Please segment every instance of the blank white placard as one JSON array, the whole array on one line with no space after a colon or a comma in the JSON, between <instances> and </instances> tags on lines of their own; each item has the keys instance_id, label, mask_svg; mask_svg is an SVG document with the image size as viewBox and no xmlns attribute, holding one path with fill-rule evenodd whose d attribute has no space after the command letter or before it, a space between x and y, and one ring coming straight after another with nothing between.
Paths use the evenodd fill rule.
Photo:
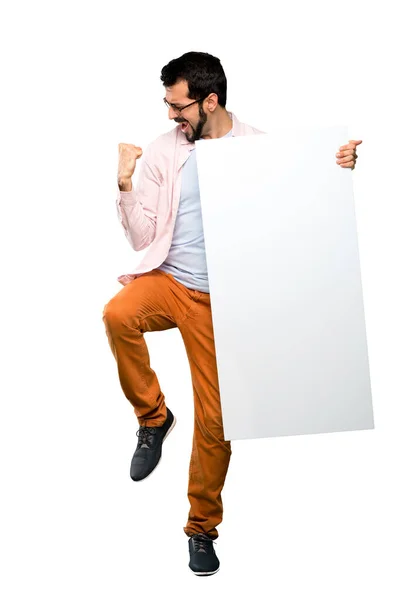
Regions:
<instances>
[{"instance_id":1,"label":"blank white placard","mask_svg":"<svg viewBox=\"0 0 400 600\"><path fill-rule=\"evenodd\" d=\"M196 141L197 161L224 431L226 440L370 429L374 428L366 333L351 170L335 164L338 147L348 143L347 126L319 128L277 129L264 134Z\"/></svg>"}]
</instances>

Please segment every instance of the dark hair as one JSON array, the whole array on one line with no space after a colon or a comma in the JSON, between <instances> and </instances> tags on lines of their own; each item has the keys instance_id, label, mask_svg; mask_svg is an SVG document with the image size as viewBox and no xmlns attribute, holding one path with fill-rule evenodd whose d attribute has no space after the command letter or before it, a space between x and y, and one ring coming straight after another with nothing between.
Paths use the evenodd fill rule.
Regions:
<instances>
[{"instance_id":1,"label":"dark hair","mask_svg":"<svg viewBox=\"0 0 400 600\"><path fill-rule=\"evenodd\" d=\"M172 60L166 65L162 69L160 78L164 86L171 86L182 80L186 80L188 84L189 97L196 100L213 93L218 94L218 104L224 108L226 104L227 88L227 82L224 70L219 59L207 53L193 51L185 53L180 57Z\"/></svg>"}]
</instances>

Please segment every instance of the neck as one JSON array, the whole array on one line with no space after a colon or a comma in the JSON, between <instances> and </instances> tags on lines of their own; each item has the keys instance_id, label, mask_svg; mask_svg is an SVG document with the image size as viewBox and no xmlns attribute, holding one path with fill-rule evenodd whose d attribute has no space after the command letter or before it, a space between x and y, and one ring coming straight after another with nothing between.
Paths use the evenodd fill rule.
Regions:
<instances>
[{"instance_id":1,"label":"neck","mask_svg":"<svg viewBox=\"0 0 400 600\"><path fill-rule=\"evenodd\" d=\"M203 139L213 139L217 138L222 137L228 133L232 128L233 122L226 109L225 108L221 108L216 110L214 114L209 116L208 120L209 126L209 130L204 134L202 136Z\"/></svg>"}]
</instances>

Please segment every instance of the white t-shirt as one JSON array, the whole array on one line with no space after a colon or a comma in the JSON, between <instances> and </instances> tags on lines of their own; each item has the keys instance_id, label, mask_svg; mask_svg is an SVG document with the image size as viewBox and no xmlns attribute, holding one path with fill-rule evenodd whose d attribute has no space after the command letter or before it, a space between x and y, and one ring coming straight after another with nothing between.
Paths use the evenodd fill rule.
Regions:
<instances>
[{"instance_id":1,"label":"white t-shirt","mask_svg":"<svg viewBox=\"0 0 400 600\"><path fill-rule=\"evenodd\" d=\"M181 283L189 288L209 293L208 276L205 249L197 167L195 146L183 166L181 193L170 250L168 255L160 269L171 274ZM224 137L232 137L232 129L227 133Z\"/></svg>"}]
</instances>

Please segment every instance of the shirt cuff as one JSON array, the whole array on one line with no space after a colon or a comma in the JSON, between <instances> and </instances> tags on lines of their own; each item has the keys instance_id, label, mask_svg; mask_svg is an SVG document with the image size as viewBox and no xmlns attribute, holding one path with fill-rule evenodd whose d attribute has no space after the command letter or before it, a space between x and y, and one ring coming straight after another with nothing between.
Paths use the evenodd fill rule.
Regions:
<instances>
[{"instance_id":1,"label":"shirt cuff","mask_svg":"<svg viewBox=\"0 0 400 600\"><path fill-rule=\"evenodd\" d=\"M124 202L131 203L135 201L135 197L134 192L133 190L129 191L119 191L120 199L121 202Z\"/></svg>"}]
</instances>

